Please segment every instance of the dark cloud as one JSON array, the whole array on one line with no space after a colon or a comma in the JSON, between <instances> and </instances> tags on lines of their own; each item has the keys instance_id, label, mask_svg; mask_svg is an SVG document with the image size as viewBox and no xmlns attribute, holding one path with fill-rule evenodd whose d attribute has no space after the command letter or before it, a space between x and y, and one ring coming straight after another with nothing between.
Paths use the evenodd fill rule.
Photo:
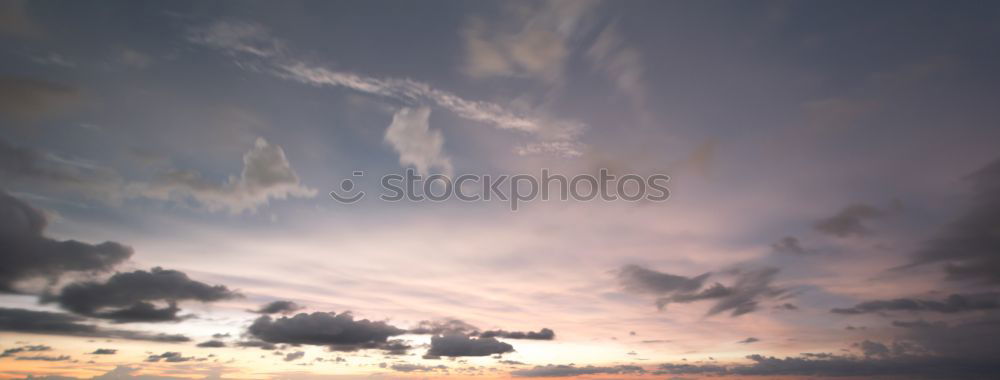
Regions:
<instances>
[{"instance_id":1,"label":"dark cloud","mask_svg":"<svg viewBox=\"0 0 1000 380\"><path fill-rule=\"evenodd\" d=\"M392 364L389 368L395 371L402 372L426 372L438 370L445 370L449 367L443 365L431 366L419 365L415 364L403 363L401 364Z\"/></svg>"},{"instance_id":2,"label":"dark cloud","mask_svg":"<svg viewBox=\"0 0 1000 380\"><path fill-rule=\"evenodd\" d=\"M58 294L43 296L43 302L55 302L65 309L85 316L112 320L117 323L177 321L182 318L176 314L180 311L175 302L187 300L210 302L238 297L240 295L221 285L210 285L192 280L183 272L156 267L149 271L140 270L124 273L117 273L103 283L92 281L75 283L65 286ZM157 308L150 301L168 302L168 307Z\"/></svg>"},{"instance_id":3,"label":"dark cloud","mask_svg":"<svg viewBox=\"0 0 1000 380\"><path fill-rule=\"evenodd\" d=\"M756 311L761 300L782 296L787 291L772 286L771 284L779 270L775 268L762 268L764 269L745 271L741 270L735 271L737 275L736 281L730 287L717 283L699 292L687 293L681 293L658 299L657 304L661 309L672 303L687 303L705 300L712 300L716 303L708 310L707 315L713 315L725 312L729 312L731 316L737 316Z\"/></svg>"},{"instance_id":4,"label":"dark cloud","mask_svg":"<svg viewBox=\"0 0 1000 380\"><path fill-rule=\"evenodd\" d=\"M197 343L197 347L206 348L219 348L226 347L226 343L218 340L210 340L208 341L202 342L198 344Z\"/></svg>"},{"instance_id":5,"label":"dark cloud","mask_svg":"<svg viewBox=\"0 0 1000 380\"><path fill-rule=\"evenodd\" d=\"M889 355L890 351L887 345L881 343L868 340L864 340L858 344L858 346L866 357L877 356L884 356Z\"/></svg>"},{"instance_id":6,"label":"dark cloud","mask_svg":"<svg viewBox=\"0 0 1000 380\"><path fill-rule=\"evenodd\" d=\"M757 342L761 341L760 340L760 339L753 337L749 337L747 338L742 340L737 342L737 343L744 344L749 344Z\"/></svg>"},{"instance_id":7,"label":"dark cloud","mask_svg":"<svg viewBox=\"0 0 1000 380\"><path fill-rule=\"evenodd\" d=\"M409 330L408 333L413 334L448 335L456 334L469 335L478 332L478 328L461 320L455 319L446 319L442 320L437 320L433 321L427 320L419 322L417 326Z\"/></svg>"},{"instance_id":8,"label":"dark cloud","mask_svg":"<svg viewBox=\"0 0 1000 380\"><path fill-rule=\"evenodd\" d=\"M94 325L82 323L85 319L81 317L69 314L6 308L0 308L0 331L8 331L12 332L89 337L114 338L161 342L186 342L191 340L182 335L143 332L139 331L102 328Z\"/></svg>"},{"instance_id":9,"label":"dark cloud","mask_svg":"<svg viewBox=\"0 0 1000 380\"><path fill-rule=\"evenodd\" d=\"M275 344L261 341L257 340L250 340L248 341L241 341L234 343L238 347L251 347L260 348L263 350L274 350L278 348Z\"/></svg>"},{"instance_id":10,"label":"dark cloud","mask_svg":"<svg viewBox=\"0 0 1000 380\"><path fill-rule=\"evenodd\" d=\"M692 278L664 273L640 267L636 265L628 265L619 270L618 277L623 286L628 290L643 293L647 293L660 295L678 292L691 292L700 289L705 279L709 277L711 273L706 273L696 277Z\"/></svg>"},{"instance_id":11,"label":"dark cloud","mask_svg":"<svg viewBox=\"0 0 1000 380\"><path fill-rule=\"evenodd\" d=\"M291 301L279 301L281 300L271 302L254 311L254 313L264 314L287 313L291 313L303 309L303 307Z\"/></svg>"},{"instance_id":12,"label":"dark cloud","mask_svg":"<svg viewBox=\"0 0 1000 380\"><path fill-rule=\"evenodd\" d=\"M366 348L378 348L387 342L388 337L404 334L406 331L387 324L383 322L374 322L366 319L355 320L351 314L346 312L338 315L332 312L315 312L310 314L300 313L292 317L282 317L275 320L266 315L256 319L248 329L249 334L264 342L275 343L303 344L328 346L332 349L349 351Z\"/></svg>"},{"instance_id":13,"label":"dark cloud","mask_svg":"<svg viewBox=\"0 0 1000 380\"><path fill-rule=\"evenodd\" d=\"M54 356L37 355L35 356L24 356L18 357L14 360L23 361L67 361L71 359L71 357L66 355Z\"/></svg>"},{"instance_id":14,"label":"dark cloud","mask_svg":"<svg viewBox=\"0 0 1000 380\"><path fill-rule=\"evenodd\" d=\"M43 345L27 345L29 346L24 346L7 349L1 352L0 353L0 358L9 357L15 356L15 354L27 352L35 352L50 351L51 347Z\"/></svg>"},{"instance_id":15,"label":"dark cloud","mask_svg":"<svg viewBox=\"0 0 1000 380\"><path fill-rule=\"evenodd\" d=\"M1000 309L1000 293L980 293L978 294L952 294L942 301L905 298L900 298L889 300L876 300L863 302L849 308L834 308L830 312L841 314L859 314L890 311L907 311L912 312L921 311L943 313L956 313L972 311Z\"/></svg>"},{"instance_id":16,"label":"dark cloud","mask_svg":"<svg viewBox=\"0 0 1000 380\"><path fill-rule=\"evenodd\" d=\"M811 253L813 252L804 248L796 237L787 236L776 242L771 245L772 249L777 253L782 254L803 255Z\"/></svg>"},{"instance_id":17,"label":"dark cloud","mask_svg":"<svg viewBox=\"0 0 1000 380\"><path fill-rule=\"evenodd\" d=\"M606 367L592 366L558 365L551 365L537 366L530 369L518 370L512 371L510 374L515 377L562 377L579 376L599 374L641 374L646 372L642 367L631 365L623 365Z\"/></svg>"},{"instance_id":18,"label":"dark cloud","mask_svg":"<svg viewBox=\"0 0 1000 380\"><path fill-rule=\"evenodd\" d=\"M59 156L55 154L26 147L13 145L0 137L0 179L8 189L17 189L21 188L36 192L81 195L88 198L109 201L120 201L124 181L115 170L90 163Z\"/></svg>"},{"instance_id":19,"label":"dark cloud","mask_svg":"<svg viewBox=\"0 0 1000 380\"><path fill-rule=\"evenodd\" d=\"M799 309L796 305L789 303L785 303L780 305L775 306L776 309L792 311L800 310Z\"/></svg>"},{"instance_id":20,"label":"dark cloud","mask_svg":"<svg viewBox=\"0 0 1000 380\"><path fill-rule=\"evenodd\" d=\"M555 334L553 330L547 328L543 328L537 332L528 331L528 332L497 330L483 331L477 335L481 338L488 338L495 337L511 339L543 340L554 340Z\"/></svg>"},{"instance_id":21,"label":"dark cloud","mask_svg":"<svg viewBox=\"0 0 1000 380\"><path fill-rule=\"evenodd\" d=\"M509 344L499 341L494 338L471 338L465 335L454 334L450 335L433 336L431 339L431 346L425 357L429 358L442 357L485 356L513 352L514 348Z\"/></svg>"},{"instance_id":22,"label":"dark cloud","mask_svg":"<svg viewBox=\"0 0 1000 380\"><path fill-rule=\"evenodd\" d=\"M871 230L865 225L866 221L879 218L883 216L883 211L879 209L865 204L857 203L845 207L835 215L817 222L814 226L816 230L828 234L839 237L845 237L870 234Z\"/></svg>"},{"instance_id":23,"label":"dark cloud","mask_svg":"<svg viewBox=\"0 0 1000 380\"><path fill-rule=\"evenodd\" d=\"M0 76L0 114L18 121L31 121L56 114L79 102L81 98L79 91L74 87L42 80L5 76Z\"/></svg>"},{"instance_id":24,"label":"dark cloud","mask_svg":"<svg viewBox=\"0 0 1000 380\"><path fill-rule=\"evenodd\" d=\"M158 362L163 361L172 363L189 361L195 359L192 357L184 357L181 353L177 352L165 352L158 355L151 355L147 357L146 362Z\"/></svg>"},{"instance_id":25,"label":"dark cloud","mask_svg":"<svg viewBox=\"0 0 1000 380\"><path fill-rule=\"evenodd\" d=\"M1000 234L996 231L1000 223L1000 158L967 177L972 185L973 192L970 203L965 212L930 240L926 241L913 257L913 265L939 263L943 264L948 280L970 280L1000 285Z\"/></svg>"},{"instance_id":26,"label":"dark cloud","mask_svg":"<svg viewBox=\"0 0 1000 380\"><path fill-rule=\"evenodd\" d=\"M131 248L112 241L94 245L73 240L59 241L43 236L48 222L43 213L27 204L7 194L0 191L0 253L0 293L18 292L16 286L20 281L42 278L52 281L67 272L106 272L131 257L133 253Z\"/></svg>"},{"instance_id":27,"label":"dark cloud","mask_svg":"<svg viewBox=\"0 0 1000 380\"><path fill-rule=\"evenodd\" d=\"M380 345L378 348L382 350L387 355L404 355L408 353L413 347L403 340L397 339L389 340L384 344Z\"/></svg>"},{"instance_id":28,"label":"dark cloud","mask_svg":"<svg viewBox=\"0 0 1000 380\"><path fill-rule=\"evenodd\" d=\"M989 373L994 373L1000 366L988 361L922 356L878 357L824 356L820 358L809 356L778 358L759 355L750 355L751 364L726 366L711 364L664 364L653 374L664 375L681 375L688 374L750 376L805 376L838 377L850 376L861 377L884 376L904 376L908 378L921 378L978 379Z\"/></svg>"},{"instance_id":29,"label":"dark cloud","mask_svg":"<svg viewBox=\"0 0 1000 380\"><path fill-rule=\"evenodd\" d=\"M117 349L104 349L100 348L95 350L95 351L90 354L94 355L114 355L117 353Z\"/></svg>"},{"instance_id":30,"label":"dark cloud","mask_svg":"<svg viewBox=\"0 0 1000 380\"><path fill-rule=\"evenodd\" d=\"M301 351L300 351L295 352L286 354L283 360L287 362L294 361L302 358L305 356L305 352Z\"/></svg>"},{"instance_id":31,"label":"dark cloud","mask_svg":"<svg viewBox=\"0 0 1000 380\"><path fill-rule=\"evenodd\" d=\"M220 339L229 338L231 335L228 333L216 333L212 335L212 338L216 339Z\"/></svg>"}]
</instances>

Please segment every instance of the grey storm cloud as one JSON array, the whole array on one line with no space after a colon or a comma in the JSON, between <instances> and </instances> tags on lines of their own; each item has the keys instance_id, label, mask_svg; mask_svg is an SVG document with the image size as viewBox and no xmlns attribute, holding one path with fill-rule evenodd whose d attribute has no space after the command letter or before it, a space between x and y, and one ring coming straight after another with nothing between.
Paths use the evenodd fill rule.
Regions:
<instances>
[{"instance_id":1,"label":"grey storm cloud","mask_svg":"<svg viewBox=\"0 0 1000 380\"><path fill-rule=\"evenodd\" d=\"M1000 223L1000 158L967 177L972 185L972 195L967 210L935 236L924 242L921 248L914 253L912 265L917 265L937 263L943 264L948 280L968 280L1000 285L1000 234L996 231Z\"/></svg>"},{"instance_id":2,"label":"grey storm cloud","mask_svg":"<svg viewBox=\"0 0 1000 380\"><path fill-rule=\"evenodd\" d=\"M378 348L387 343L388 337L404 334L406 331L379 321L370 321L366 319L357 320L349 313L315 312L310 314L300 313L292 317L282 317L275 319L268 316L263 316L255 320L248 329L249 334L262 341L272 343L302 344L327 346L332 349L347 351L368 348Z\"/></svg>"},{"instance_id":3,"label":"grey storm cloud","mask_svg":"<svg viewBox=\"0 0 1000 380\"><path fill-rule=\"evenodd\" d=\"M160 175L151 182L143 183L137 182L129 184L126 190L129 196L163 200L178 200L191 199L211 211L227 210L234 214L252 211L274 199L286 199L292 197L314 197L318 190L302 185L298 175L289 162L282 147L268 143L264 138L257 138L254 146L243 157L243 169L239 176L231 176L226 182L218 183L204 179L200 172L189 170L173 170Z\"/></svg>"},{"instance_id":4,"label":"grey storm cloud","mask_svg":"<svg viewBox=\"0 0 1000 380\"><path fill-rule=\"evenodd\" d=\"M632 365L606 366L586 366L564 365L554 365L550 364L543 366L536 366L530 369L516 370L509 373L515 377L564 377L579 376L601 374L642 374L646 372L643 367Z\"/></svg>"},{"instance_id":5,"label":"grey storm cloud","mask_svg":"<svg viewBox=\"0 0 1000 380\"><path fill-rule=\"evenodd\" d=\"M94 199L113 201L120 197L123 180L119 174L112 169L63 157L52 153L12 144L0 137L0 178L9 189L28 188L34 191L62 194L78 194Z\"/></svg>"},{"instance_id":6,"label":"grey storm cloud","mask_svg":"<svg viewBox=\"0 0 1000 380\"><path fill-rule=\"evenodd\" d=\"M442 320L428 320L420 321L417 326L409 330L408 333L413 334L448 335L457 334L469 335L479 330L477 327L458 319L446 319Z\"/></svg>"},{"instance_id":7,"label":"grey storm cloud","mask_svg":"<svg viewBox=\"0 0 1000 380\"><path fill-rule=\"evenodd\" d=\"M202 342L196 345L197 347L206 348L219 348L226 347L226 343L218 340L210 340L208 341Z\"/></svg>"},{"instance_id":8,"label":"grey storm cloud","mask_svg":"<svg viewBox=\"0 0 1000 380\"><path fill-rule=\"evenodd\" d=\"M547 328L543 328L537 332L528 331L528 332L496 330L483 331L477 335L481 338L487 338L496 337L510 339L544 340L552 340L555 338L555 334L553 330Z\"/></svg>"},{"instance_id":9,"label":"grey storm cloud","mask_svg":"<svg viewBox=\"0 0 1000 380\"><path fill-rule=\"evenodd\" d=\"M54 302L69 311L90 317L108 319L118 323L175 321L180 319L176 302L188 300L206 302L211 302L239 297L239 294L222 285L210 285L192 280L183 272L156 267L149 271L138 270L133 272L117 273L104 282L89 281L73 283L64 287L56 294L43 296L43 302ZM154 306L153 301L169 302L168 306L161 308Z\"/></svg>"},{"instance_id":10,"label":"grey storm cloud","mask_svg":"<svg viewBox=\"0 0 1000 380\"><path fill-rule=\"evenodd\" d=\"M84 323L85 318L70 314L7 308L0 308L0 331L54 335L126 339L159 342L187 342L191 339L181 335L143 332L139 331L103 328L98 326Z\"/></svg>"},{"instance_id":11,"label":"grey storm cloud","mask_svg":"<svg viewBox=\"0 0 1000 380\"><path fill-rule=\"evenodd\" d=\"M42 80L5 76L0 76L0 113L18 121L29 121L52 115L64 110L73 105L79 103L82 99L80 92L74 87Z\"/></svg>"},{"instance_id":12,"label":"grey storm cloud","mask_svg":"<svg viewBox=\"0 0 1000 380\"><path fill-rule=\"evenodd\" d=\"M709 300L715 303L708 311L706 315L714 315L727 312L734 317L749 313L757 310L761 300L775 298L787 292L783 289L772 286L772 282L779 271L777 268L769 267L755 270L738 270L733 272L738 276L734 283L729 286L716 283L702 290L684 293L678 293L668 296L662 297L657 300L657 306L662 309L671 303L688 303Z\"/></svg>"},{"instance_id":13,"label":"grey storm cloud","mask_svg":"<svg viewBox=\"0 0 1000 380\"><path fill-rule=\"evenodd\" d=\"M956 313L981 310L991 310L1000 309L1000 293L979 293L977 294L953 294L940 301L936 300L926 300L910 298L900 298L889 300L876 300L863 302L848 308L834 308L830 312L841 314L860 314L891 311L905 311L914 312L921 311L943 313Z\"/></svg>"},{"instance_id":14,"label":"grey storm cloud","mask_svg":"<svg viewBox=\"0 0 1000 380\"><path fill-rule=\"evenodd\" d=\"M163 361L172 363L189 361L195 359L192 357L184 357L181 353L177 352L165 352L158 355L149 355L145 361L150 362L158 362Z\"/></svg>"},{"instance_id":15,"label":"grey storm cloud","mask_svg":"<svg viewBox=\"0 0 1000 380\"><path fill-rule=\"evenodd\" d=\"M99 348L89 354L96 355L113 355L117 354L118 349L107 349Z\"/></svg>"},{"instance_id":16,"label":"grey storm cloud","mask_svg":"<svg viewBox=\"0 0 1000 380\"><path fill-rule=\"evenodd\" d=\"M426 358L449 357L480 356L486 356L513 352L514 348L509 344L500 341L494 338L472 338L465 335L449 335L433 336L431 339L431 346L425 356Z\"/></svg>"},{"instance_id":17,"label":"grey storm cloud","mask_svg":"<svg viewBox=\"0 0 1000 380\"><path fill-rule=\"evenodd\" d=\"M619 271L618 277L623 286L629 290L644 293L656 294L660 295L677 292L690 292L695 291L701 288L704 282L711 274L707 273L692 278L664 273L634 265L627 265Z\"/></svg>"},{"instance_id":18,"label":"grey storm cloud","mask_svg":"<svg viewBox=\"0 0 1000 380\"><path fill-rule=\"evenodd\" d=\"M0 257L0 293L18 293L16 286L21 281L39 278L53 281L65 273L72 272L104 272L129 259L134 252L131 248L115 242L106 242L94 245L73 240L59 241L43 235L48 223L43 213L27 204L5 193L0 192L0 249L3 253Z\"/></svg>"},{"instance_id":19,"label":"grey storm cloud","mask_svg":"<svg viewBox=\"0 0 1000 380\"><path fill-rule=\"evenodd\" d=\"M50 351L51 347L43 345L29 345L25 346L17 347L6 349L0 353L0 358L16 356L14 355L17 354L27 352L35 352Z\"/></svg>"},{"instance_id":20,"label":"grey storm cloud","mask_svg":"<svg viewBox=\"0 0 1000 380\"><path fill-rule=\"evenodd\" d=\"M820 220L814 226L816 230L828 234L839 237L845 237L861 235L865 235L871 232L865 223L870 220L879 218L883 216L883 211L879 209L866 204L858 203L847 206L831 217Z\"/></svg>"},{"instance_id":21,"label":"grey storm cloud","mask_svg":"<svg viewBox=\"0 0 1000 380\"><path fill-rule=\"evenodd\" d=\"M303 307L291 301L277 300L279 301L274 301L262 306L258 309L252 312L262 314L291 313L303 309Z\"/></svg>"}]
</instances>

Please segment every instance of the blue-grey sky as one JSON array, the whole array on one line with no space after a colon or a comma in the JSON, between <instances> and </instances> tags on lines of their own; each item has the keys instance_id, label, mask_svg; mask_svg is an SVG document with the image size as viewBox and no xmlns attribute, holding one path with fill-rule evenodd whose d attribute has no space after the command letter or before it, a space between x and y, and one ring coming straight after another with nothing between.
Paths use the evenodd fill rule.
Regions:
<instances>
[{"instance_id":1,"label":"blue-grey sky","mask_svg":"<svg viewBox=\"0 0 1000 380\"><path fill-rule=\"evenodd\" d=\"M394 377L796 377L980 378L994 372L1000 303L997 216L1000 211L1000 75L1000 7L990 2L901 1L863 2L807 1L491 1L83 2L6 0L0 4L0 256L0 378L206 378L259 379ZM670 198L666 202L528 201L512 212L508 202L386 202L378 199L380 177L410 169L422 175L538 175L543 168L561 175L668 175ZM344 205L327 196L350 177L367 198Z\"/></svg>"}]
</instances>

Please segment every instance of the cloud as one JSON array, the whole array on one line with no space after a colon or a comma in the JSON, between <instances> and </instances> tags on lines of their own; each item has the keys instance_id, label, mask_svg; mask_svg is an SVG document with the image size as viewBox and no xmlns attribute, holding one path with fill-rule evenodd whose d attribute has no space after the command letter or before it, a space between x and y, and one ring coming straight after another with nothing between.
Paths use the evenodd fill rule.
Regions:
<instances>
[{"instance_id":1,"label":"cloud","mask_svg":"<svg viewBox=\"0 0 1000 380\"><path fill-rule=\"evenodd\" d=\"M69 314L8 308L0 308L0 331L7 331L12 332L87 337L113 338L159 342L186 342L191 340L182 335L143 332L139 331L103 328L98 326L84 323L85 318Z\"/></svg>"},{"instance_id":2,"label":"cloud","mask_svg":"<svg viewBox=\"0 0 1000 380\"><path fill-rule=\"evenodd\" d=\"M544 142L562 142L551 147L572 147L572 150L561 150L556 153L566 156L575 156L581 145L576 139L584 127L581 123L540 116L527 116L510 111L495 103L465 99L454 94L411 79L369 77L349 72L332 70L307 63L289 56L283 47L284 43L270 35L266 28L256 24L230 21L220 21L206 28L199 28L189 40L195 43L233 54L247 55L258 60L245 66L264 65L261 71L270 72L276 76L315 86L340 87L401 102L411 109L429 105L435 105L452 112L461 118L487 124L501 129L525 132Z\"/></svg>"},{"instance_id":3,"label":"cloud","mask_svg":"<svg viewBox=\"0 0 1000 380\"><path fill-rule=\"evenodd\" d=\"M165 352L158 355L151 355L147 357L146 362L158 362L163 361L171 363L184 362L189 361L195 359L192 357L184 357L181 353L177 352Z\"/></svg>"},{"instance_id":4,"label":"cloud","mask_svg":"<svg viewBox=\"0 0 1000 380\"><path fill-rule=\"evenodd\" d=\"M94 355L114 355L116 354L118 350L116 349L107 349L99 348L89 354Z\"/></svg>"},{"instance_id":5,"label":"cloud","mask_svg":"<svg viewBox=\"0 0 1000 380\"><path fill-rule=\"evenodd\" d=\"M130 67L140 69L148 67L152 62L152 58L146 54L132 49L122 49L119 53L118 58L121 63Z\"/></svg>"},{"instance_id":6,"label":"cloud","mask_svg":"<svg viewBox=\"0 0 1000 380\"><path fill-rule=\"evenodd\" d=\"M633 365L623 365L606 367L596 366L555 365L554 365L551 364L543 366L537 366L531 369L517 370L511 372L510 374L515 377L562 377L579 376L599 374L642 374L646 372L642 367Z\"/></svg>"},{"instance_id":7,"label":"cloud","mask_svg":"<svg viewBox=\"0 0 1000 380\"><path fill-rule=\"evenodd\" d=\"M463 71L466 75L476 78L501 77L527 77L552 83L560 80L567 60L573 48L572 41L582 30L578 26L597 3L592 1L552 1L541 3L507 5L505 15L493 18L496 23L478 17L468 20L462 34L466 53Z\"/></svg>"},{"instance_id":8,"label":"cloud","mask_svg":"<svg viewBox=\"0 0 1000 380\"><path fill-rule=\"evenodd\" d=\"M277 300L279 301L273 301L252 312L260 314L271 314L282 313L282 314L294 312L303 309L303 307L291 301Z\"/></svg>"},{"instance_id":9,"label":"cloud","mask_svg":"<svg viewBox=\"0 0 1000 380\"><path fill-rule=\"evenodd\" d=\"M268 203L270 199L286 199L290 197L315 197L317 190L303 185L287 159L283 150L280 146L269 144L265 139L258 137L254 147L243 156L243 170L238 177L232 176L224 183L215 183L204 179L199 172L188 170L174 170L161 175L149 183L133 183L128 186L129 195L162 200L176 200L191 199L211 211L227 210L235 215L248 211L255 211L259 207Z\"/></svg>"},{"instance_id":10,"label":"cloud","mask_svg":"<svg viewBox=\"0 0 1000 380\"><path fill-rule=\"evenodd\" d=\"M979 293L977 294L953 294L941 301L906 298L900 298L889 300L876 300L863 302L849 308L834 308L830 312L841 314L859 314L889 311L902 311L917 312L921 311L943 313L956 313L983 310L993 310L1000 309L1000 293Z\"/></svg>"},{"instance_id":11,"label":"cloud","mask_svg":"<svg viewBox=\"0 0 1000 380\"><path fill-rule=\"evenodd\" d=\"M425 356L426 358L449 357L478 356L486 356L513 352L514 348L509 344L501 342L494 338L471 338L465 335L442 335L431 337L431 346Z\"/></svg>"},{"instance_id":12,"label":"cloud","mask_svg":"<svg viewBox=\"0 0 1000 380\"><path fill-rule=\"evenodd\" d=\"M255 347L259 348L263 350L274 350L278 348L275 344L261 341L257 340L248 340L246 341L239 341L234 344L238 347Z\"/></svg>"},{"instance_id":13,"label":"cloud","mask_svg":"<svg viewBox=\"0 0 1000 380\"><path fill-rule=\"evenodd\" d=\"M434 168L439 169L441 173L448 175L452 174L452 164L450 158L443 153L444 139L440 130L430 130L429 125L430 108L426 107L413 108L403 107L394 114L392 122L385 133L384 139L399 155L399 161L402 166L413 165L419 174L426 175Z\"/></svg>"},{"instance_id":14,"label":"cloud","mask_svg":"<svg viewBox=\"0 0 1000 380\"><path fill-rule=\"evenodd\" d=\"M25 5L28 4L28 1L18 0L0 2L0 34L20 37L25 38L34 38L42 35L43 31L29 16Z\"/></svg>"},{"instance_id":15,"label":"cloud","mask_svg":"<svg viewBox=\"0 0 1000 380\"><path fill-rule=\"evenodd\" d=\"M24 346L6 349L0 353L0 358L12 357L16 354L27 352L35 352L50 351L51 347L43 345L27 345L29 346Z\"/></svg>"},{"instance_id":16,"label":"cloud","mask_svg":"<svg viewBox=\"0 0 1000 380\"><path fill-rule=\"evenodd\" d=\"M747 338L742 340L737 342L737 343L744 344L748 344L755 343L760 341L760 339L753 337L749 337Z\"/></svg>"},{"instance_id":17,"label":"cloud","mask_svg":"<svg viewBox=\"0 0 1000 380\"><path fill-rule=\"evenodd\" d=\"M865 225L866 221L879 218L883 216L883 211L874 207L864 204L858 203L847 206L833 216L818 221L814 226L818 231L838 237L844 237L866 235L872 231Z\"/></svg>"},{"instance_id":18,"label":"cloud","mask_svg":"<svg viewBox=\"0 0 1000 380\"><path fill-rule=\"evenodd\" d=\"M662 295L677 292L689 292L698 290L706 279L710 276L710 272L692 278L664 273L648 269L635 265L628 265L619 270L618 277L621 283L626 289L638 292Z\"/></svg>"},{"instance_id":19,"label":"cloud","mask_svg":"<svg viewBox=\"0 0 1000 380\"><path fill-rule=\"evenodd\" d=\"M33 121L58 114L81 102L82 98L78 90L74 87L42 80L4 76L0 76L0 114L5 115L16 121Z\"/></svg>"},{"instance_id":20,"label":"cloud","mask_svg":"<svg viewBox=\"0 0 1000 380\"><path fill-rule=\"evenodd\" d=\"M114 170L89 163L62 157L51 153L12 144L0 137L0 179L11 189L24 188L62 194L79 194L89 198L116 202L120 197L123 180Z\"/></svg>"},{"instance_id":21,"label":"cloud","mask_svg":"<svg viewBox=\"0 0 1000 380\"><path fill-rule=\"evenodd\" d=\"M707 273L692 278L664 273L640 267L636 265L627 265L618 272L619 280L626 290L658 295L656 303L661 310L671 303L688 303L707 300L711 300L715 302L706 315L713 315L729 311L731 316L738 316L757 310L760 300L777 297L785 293L783 289L772 287L771 283L779 270L775 268L767 268L747 271L737 270L732 272L738 276L732 286L725 286L718 282L707 288L702 289L702 285L711 274Z\"/></svg>"},{"instance_id":22,"label":"cloud","mask_svg":"<svg viewBox=\"0 0 1000 380\"><path fill-rule=\"evenodd\" d=\"M208 341L202 342L196 345L197 347L204 348L221 348L226 347L226 343L218 340L210 340Z\"/></svg>"},{"instance_id":23,"label":"cloud","mask_svg":"<svg viewBox=\"0 0 1000 380\"><path fill-rule=\"evenodd\" d=\"M53 282L65 273L76 272L104 272L129 259L134 252L131 248L115 242L106 242L95 245L72 240L60 241L43 236L48 222L42 212L19 200L5 193L0 190L0 251L4 252L0 257L0 293L18 293L17 284L23 281L39 278Z\"/></svg>"},{"instance_id":24,"label":"cloud","mask_svg":"<svg viewBox=\"0 0 1000 380\"><path fill-rule=\"evenodd\" d=\"M299 351L295 352L286 354L283 360L287 362L294 361L303 358L305 354L306 353L302 351Z\"/></svg>"},{"instance_id":25,"label":"cloud","mask_svg":"<svg viewBox=\"0 0 1000 380\"><path fill-rule=\"evenodd\" d=\"M350 351L367 348L378 348L387 343L388 337L402 334L406 331L381 322L375 322L364 319L355 321L351 313L315 312L310 314L300 313L292 317L282 317L275 320L268 316L263 316L255 320L248 329L248 333L254 337L268 343L278 343L320 345L327 346L334 350Z\"/></svg>"},{"instance_id":26,"label":"cloud","mask_svg":"<svg viewBox=\"0 0 1000 380\"><path fill-rule=\"evenodd\" d=\"M71 359L71 357L66 355L56 356L37 355L35 356L24 356L18 357L14 360L23 361L47 361L51 362L58 361L67 361Z\"/></svg>"},{"instance_id":27,"label":"cloud","mask_svg":"<svg viewBox=\"0 0 1000 380\"><path fill-rule=\"evenodd\" d=\"M443 365L431 366L419 365L415 364L403 363L401 364L392 364L389 368L395 371L402 372L428 372L438 370L447 370L448 367Z\"/></svg>"},{"instance_id":28,"label":"cloud","mask_svg":"<svg viewBox=\"0 0 1000 380\"><path fill-rule=\"evenodd\" d=\"M631 98L635 108L641 112L645 109L645 84L643 77L645 71L640 51L627 43L626 39L620 30L617 22L613 22L604 28L600 33L585 55L594 67L604 73L612 82L619 92Z\"/></svg>"},{"instance_id":29,"label":"cloud","mask_svg":"<svg viewBox=\"0 0 1000 380\"><path fill-rule=\"evenodd\" d=\"M787 236L776 242L771 245L774 252L781 254L803 255L811 253L813 252L802 247L800 241L795 237Z\"/></svg>"},{"instance_id":30,"label":"cloud","mask_svg":"<svg viewBox=\"0 0 1000 380\"><path fill-rule=\"evenodd\" d=\"M42 299L44 303L55 302L65 309L84 316L111 320L117 323L176 321L182 319L177 315L180 309L176 306L176 302L189 300L207 302L236 298L239 294L222 285L210 285L192 280L183 272L156 267L149 271L140 270L132 272L116 273L105 282L88 281L69 284L61 289L58 294L45 295ZM167 302L168 306L158 309L152 302Z\"/></svg>"},{"instance_id":31,"label":"cloud","mask_svg":"<svg viewBox=\"0 0 1000 380\"><path fill-rule=\"evenodd\" d=\"M888 347L881 343L868 340L864 340L858 344L858 346L866 357L877 356L884 356L889 355L890 351Z\"/></svg>"},{"instance_id":32,"label":"cloud","mask_svg":"<svg viewBox=\"0 0 1000 380\"><path fill-rule=\"evenodd\" d=\"M1000 223L1000 158L967 177L972 186L972 194L969 207L957 219L950 223L934 237L924 242L921 248L914 253L912 265L922 265L936 263L943 263L948 280L963 280L976 281L1000 285L1000 236L997 232L997 227Z\"/></svg>"},{"instance_id":33,"label":"cloud","mask_svg":"<svg viewBox=\"0 0 1000 380\"><path fill-rule=\"evenodd\" d=\"M544 340L552 340L555 338L555 334L553 330L547 328L543 328L537 332L528 331L528 332L496 330L483 331L477 335L481 338L487 338L496 337L510 339Z\"/></svg>"},{"instance_id":34,"label":"cloud","mask_svg":"<svg viewBox=\"0 0 1000 380\"><path fill-rule=\"evenodd\" d=\"M415 328L406 331L411 334L449 335L457 334L466 335L470 335L479 331L477 327L458 319L446 319L442 320L437 320L433 321L429 320L420 321Z\"/></svg>"}]
</instances>

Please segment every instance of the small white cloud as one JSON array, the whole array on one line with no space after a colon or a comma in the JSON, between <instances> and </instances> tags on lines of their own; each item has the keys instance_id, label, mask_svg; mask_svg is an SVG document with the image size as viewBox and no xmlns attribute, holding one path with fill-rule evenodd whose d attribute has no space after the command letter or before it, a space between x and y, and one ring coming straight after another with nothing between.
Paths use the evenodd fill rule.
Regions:
<instances>
[{"instance_id":1,"label":"small white cloud","mask_svg":"<svg viewBox=\"0 0 1000 380\"><path fill-rule=\"evenodd\" d=\"M439 130L430 130L429 125L430 108L426 107L412 108L405 107L398 110L393 116L392 122L386 131L384 139L399 155L399 161L402 166L413 165L419 174L426 175L435 167L448 176L452 173L452 164L449 158L443 152L444 138Z\"/></svg>"}]
</instances>

